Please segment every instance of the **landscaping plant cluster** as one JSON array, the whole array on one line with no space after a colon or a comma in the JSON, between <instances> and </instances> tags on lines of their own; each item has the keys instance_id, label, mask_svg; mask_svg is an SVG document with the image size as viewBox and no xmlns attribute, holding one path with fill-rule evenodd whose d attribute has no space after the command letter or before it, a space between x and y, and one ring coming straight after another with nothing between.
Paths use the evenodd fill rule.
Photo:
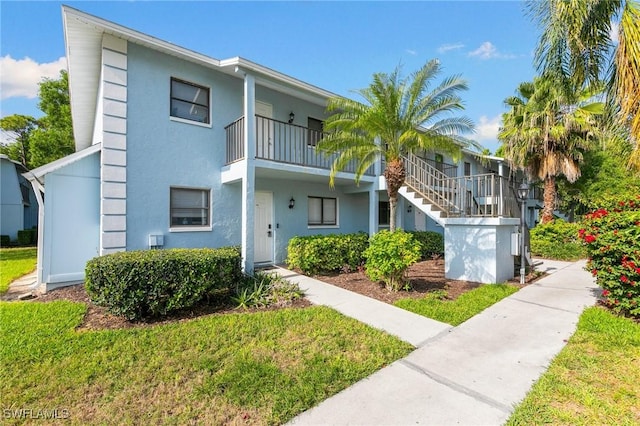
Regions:
<instances>
[{"instance_id":1,"label":"landscaping plant cluster","mask_svg":"<svg viewBox=\"0 0 640 426\"><path fill-rule=\"evenodd\" d=\"M289 242L287 263L290 268L299 268L304 274L332 273L340 271L347 272L357 269L365 270L371 280L384 282L391 289L398 290L404 283L404 275L408 267L419 260L443 255L444 249L444 242L441 234L429 231L396 232L382 231L370 239L366 233L317 235L292 238Z\"/></svg>"},{"instance_id":2,"label":"landscaping plant cluster","mask_svg":"<svg viewBox=\"0 0 640 426\"><path fill-rule=\"evenodd\" d=\"M596 278L598 284L603 290L602 296L605 304L615 311L636 317L640 317L640 194L634 197L618 201L614 204L610 203L585 216L583 223L584 227L579 230L579 236L586 246L589 257L587 267Z\"/></svg>"}]
</instances>

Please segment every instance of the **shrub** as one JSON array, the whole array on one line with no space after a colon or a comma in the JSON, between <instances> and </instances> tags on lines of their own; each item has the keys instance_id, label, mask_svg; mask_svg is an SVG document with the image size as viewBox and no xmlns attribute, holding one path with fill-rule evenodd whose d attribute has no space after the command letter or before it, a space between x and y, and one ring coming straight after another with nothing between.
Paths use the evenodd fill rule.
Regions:
<instances>
[{"instance_id":1,"label":"shrub","mask_svg":"<svg viewBox=\"0 0 640 426\"><path fill-rule=\"evenodd\" d=\"M556 220L543 224L539 224L530 231L530 244L531 252L534 256L538 256L549 259L564 260L578 260L587 256L586 250L579 238L578 231L582 225L579 223L572 223L561 220Z\"/></svg>"},{"instance_id":2,"label":"shrub","mask_svg":"<svg viewBox=\"0 0 640 426\"><path fill-rule=\"evenodd\" d=\"M36 229L27 229L25 230L19 230L17 233L17 239L18 245L24 246L32 244L36 242L37 237L37 233Z\"/></svg>"},{"instance_id":3,"label":"shrub","mask_svg":"<svg viewBox=\"0 0 640 426\"><path fill-rule=\"evenodd\" d=\"M411 234L403 231L397 231L391 232L384 230L374 235L370 240L369 246L364 253L366 260L366 273L369 278L374 281L378 281L382 280L388 288L396 291L406 284L405 273L408 267L420 260L421 250L421 245Z\"/></svg>"},{"instance_id":4,"label":"shrub","mask_svg":"<svg viewBox=\"0 0 640 426\"><path fill-rule=\"evenodd\" d=\"M180 249L135 251L115 253L92 259L86 265L86 289L92 301L98 305L104 306L113 314L122 316L129 320L136 320L153 317L162 316L175 311L193 306L204 299L227 297L229 293L242 278L240 262L241 256L237 248L228 247L216 249Z\"/></svg>"},{"instance_id":5,"label":"shrub","mask_svg":"<svg viewBox=\"0 0 640 426\"><path fill-rule=\"evenodd\" d=\"M428 259L435 255L442 255L444 252L444 238L440 233L431 231L408 231L420 243L421 249L421 259Z\"/></svg>"},{"instance_id":6,"label":"shrub","mask_svg":"<svg viewBox=\"0 0 640 426\"><path fill-rule=\"evenodd\" d=\"M9 235L0 235L0 247L6 247L10 246L11 241Z\"/></svg>"},{"instance_id":7,"label":"shrub","mask_svg":"<svg viewBox=\"0 0 640 426\"><path fill-rule=\"evenodd\" d=\"M304 274L316 274L322 272L333 272L346 269L355 269L363 264L363 254L368 245L368 237L366 233L317 235L292 238L289 242L287 263L290 268L299 268Z\"/></svg>"},{"instance_id":8,"label":"shrub","mask_svg":"<svg viewBox=\"0 0 640 426\"><path fill-rule=\"evenodd\" d=\"M585 216L584 228L579 230L579 234L587 249L589 256L589 260L586 267L596 278L598 285L603 288L602 294L604 303L617 312L640 317L640 194L634 198L619 201L615 207L610 204Z\"/></svg>"}]
</instances>

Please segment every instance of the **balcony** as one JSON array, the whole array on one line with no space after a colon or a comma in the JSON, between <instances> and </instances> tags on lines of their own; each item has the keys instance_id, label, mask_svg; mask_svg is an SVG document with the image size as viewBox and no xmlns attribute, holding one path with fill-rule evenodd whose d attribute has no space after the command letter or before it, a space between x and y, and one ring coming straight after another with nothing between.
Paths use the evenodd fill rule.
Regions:
<instances>
[{"instance_id":1,"label":"balcony","mask_svg":"<svg viewBox=\"0 0 640 426\"><path fill-rule=\"evenodd\" d=\"M329 170L336 155L325 155L317 151L316 144L323 139L323 132L300 126L256 115L256 141L255 158L280 163L297 165ZM245 159L244 146L244 117L242 117L225 127L226 137L226 165ZM356 170L356 162L351 162L341 171L354 174ZM365 175L373 176L373 168L366 170Z\"/></svg>"}]
</instances>

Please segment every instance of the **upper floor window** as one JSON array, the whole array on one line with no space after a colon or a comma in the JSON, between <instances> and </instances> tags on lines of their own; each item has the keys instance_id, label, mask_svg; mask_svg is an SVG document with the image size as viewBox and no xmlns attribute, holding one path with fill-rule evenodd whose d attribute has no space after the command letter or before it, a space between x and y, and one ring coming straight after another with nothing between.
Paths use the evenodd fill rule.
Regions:
<instances>
[{"instance_id":1,"label":"upper floor window","mask_svg":"<svg viewBox=\"0 0 640 426\"><path fill-rule=\"evenodd\" d=\"M307 144L315 147L319 141L323 139L323 121L314 118L308 117L307 131L308 135Z\"/></svg>"},{"instance_id":2,"label":"upper floor window","mask_svg":"<svg viewBox=\"0 0 640 426\"><path fill-rule=\"evenodd\" d=\"M178 118L208 124L210 123L210 90L208 88L184 81L175 78L171 78L170 109L170 116Z\"/></svg>"},{"instance_id":3,"label":"upper floor window","mask_svg":"<svg viewBox=\"0 0 640 426\"><path fill-rule=\"evenodd\" d=\"M308 199L308 225L312 226L333 225L337 225L337 198L310 197Z\"/></svg>"},{"instance_id":4,"label":"upper floor window","mask_svg":"<svg viewBox=\"0 0 640 426\"><path fill-rule=\"evenodd\" d=\"M210 190L206 189L188 188L175 188L173 186L170 190L170 207L171 227L207 227L211 225L210 214Z\"/></svg>"},{"instance_id":5,"label":"upper floor window","mask_svg":"<svg viewBox=\"0 0 640 426\"><path fill-rule=\"evenodd\" d=\"M464 176L471 176L471 164L468 162L464 162Z\"/></svg>"}]
</instances>

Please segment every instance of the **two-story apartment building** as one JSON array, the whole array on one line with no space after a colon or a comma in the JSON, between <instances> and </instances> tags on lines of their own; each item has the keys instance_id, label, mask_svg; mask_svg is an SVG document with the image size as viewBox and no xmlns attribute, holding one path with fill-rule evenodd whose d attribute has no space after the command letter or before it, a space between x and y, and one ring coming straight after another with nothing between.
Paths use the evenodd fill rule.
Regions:
<instances>
[{"instance_id":1,"label":"two-story apartment building","mask_svg":"<svg viewBox=\"0 0 640 426\"><path fill-rule=\"evenodd\" d=\"M156 248L241 246L245 271L250 272L257 265L285 262L288 240L294 236L324 233L376 232L388 225L388 205L381 162L367 172L356 186L352 167L337 174L335 189L328 186L331 160L315 151L321 138L326 102L335 94L242 58L215 59L65 6L63 15L76 153L32 171L29 176L40 197L38 280L48 288L83 281L85 264L91 257L119 251ZM506 188L502 160L488 157L480 163L474 153L466 153L458 165L436 152L408 158L411 184L405 188L397 220L402 228L446 231L464 216L474 216L474 229L486 225L488 252L499 263L495 255L518 222L508 218L506 199L496 200L496 187ZM505 279L505 272L494 272L466 277L486 281ZM477 193L480 187L492 187L491 192ZM471 177L485 173L484 182ZM449 248L463 250L465 242Z\"/></svg>"}]
</instances>

